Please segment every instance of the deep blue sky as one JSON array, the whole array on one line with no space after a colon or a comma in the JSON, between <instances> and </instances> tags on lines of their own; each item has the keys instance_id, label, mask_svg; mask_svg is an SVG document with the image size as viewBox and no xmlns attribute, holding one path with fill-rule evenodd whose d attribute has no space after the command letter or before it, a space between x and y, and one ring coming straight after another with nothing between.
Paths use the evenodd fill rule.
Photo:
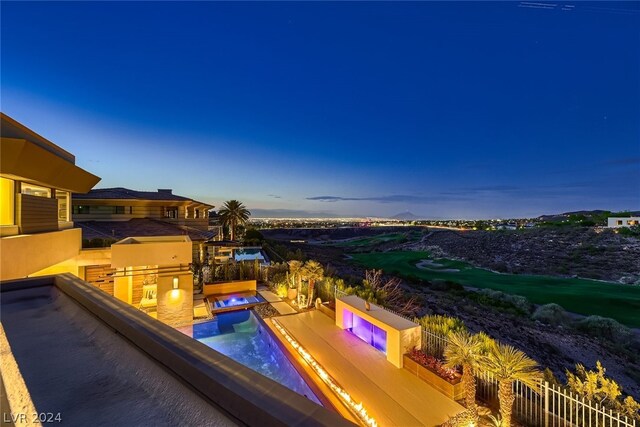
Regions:
<instances>
[{"instance_id":1,"label":"deep blue sky","mask_svg":"<svg viewBox=\"0 0 640 427\"><path fill-rule=\"evenodd\" d=\"M265 209L385 216L408 210L420 216L453 218L529 216L578 209L640 209L640 3L551 3L557 6L541 7L526 2L322 3L2 3L1 74L2 110L76 155L77 164L102 177L99 187L122 186L138 189L173 188L176 193L219 204L223 199L238 198L261 215Z\"/></svg>"}]
</instances>

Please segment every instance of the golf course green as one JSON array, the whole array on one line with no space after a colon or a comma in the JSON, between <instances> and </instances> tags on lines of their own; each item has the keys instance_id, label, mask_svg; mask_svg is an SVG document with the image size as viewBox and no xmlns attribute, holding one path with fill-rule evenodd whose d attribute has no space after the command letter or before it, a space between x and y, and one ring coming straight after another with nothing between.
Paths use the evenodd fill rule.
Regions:
<instances>
[{"instance_id":1,"label":"golf course green","mask_svg":"<svg viewBox=\"0 0 640 427\"><path fill-rule=\"evenodd\" d=\"M587 279L554 277L550 276L503 274L475 267L465 262L446 259L433 259L428 252L417 251L413 252L399 251L401 252L352 253L353 261L367 268L381 269L387 273L408 277L412 276L427 280L437 279L454 281L463 285L478 288L488 288L526 297L530 301L537 304L557 303L567 310L584 315L597 315L612 318L630 327L640 327L640 287Z\"/></svg>"}]
</instances>

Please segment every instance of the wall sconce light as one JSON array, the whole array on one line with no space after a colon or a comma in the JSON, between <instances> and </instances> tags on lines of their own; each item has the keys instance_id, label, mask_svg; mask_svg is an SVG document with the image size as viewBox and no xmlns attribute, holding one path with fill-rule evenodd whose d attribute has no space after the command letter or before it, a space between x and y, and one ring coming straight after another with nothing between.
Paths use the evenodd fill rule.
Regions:
<instances>
[{"instance_id":1,"label":"wall sconce light","mask_svg":"<svg viewBox=\"0 0 640 427\"><path fill-rule=\"evenodd\" d=\"M173 277L172 282L172 288L174 289L178 289L179 287L179 279L176 275L176 277Z\"/></svg>"}]
</instances>

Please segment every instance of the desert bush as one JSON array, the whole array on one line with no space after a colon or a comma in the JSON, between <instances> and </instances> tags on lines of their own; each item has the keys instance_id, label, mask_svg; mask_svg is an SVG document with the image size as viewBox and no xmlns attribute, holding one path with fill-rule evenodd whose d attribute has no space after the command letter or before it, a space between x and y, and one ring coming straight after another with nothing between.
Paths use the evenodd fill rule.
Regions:
<instances>
[{"instance_id":1,"label":"desert bush","mask_svg":"<svg viewBox=\"0 0 640 427\"><path fill-rule=\"evenodd\" d=\"M289 287L286 281L287 280L283 280L274 284L273 285L274 291L279 297L283 298L283 299L287 297Z\"/></svg>"},{"instance_id":2,"label":"desert bush","mask_svg":"<svg viewBox=\"0 0 640 427\"><path fill-rule=\"evenodd\" d=\"M532 305L524 296L508 294L500 291L484 288L467 296L481 304L492 306L504 311L519 315L526 314L530 314Z\"/></svg>"},{"instance_id":3,"label":"desert bush","mask_svg":"<svg viewBox=\"0 0 640 427\"><path fill-rule=\"evenodd\" d=\"M334 289L336 286L338 290L346 292L348 287L345 283L343 279L335 277L324 277L323 279L317 282L315 286L317 293L317 297L324 301L332 301L334 294Z\"/></svg>"},{"instance_id":4,"label":"desert bush","mask_svg":"<svg viewBox=\"0 0 640 427\"><path fill-rule=\"evenodd\" d=\"M435 279L430 282L429 286L432 290L439 291L447 291L448 287L445 281L439 279Z\"/></svg>"},{"instance_id":5,"label":"desert bush","mask_svg":"<svg viewBox=\"0 0 640 427\"><path fill-rule=\"evenodd\" d=\"M532 319L540 321L544 323L556 326L560 325L567 324L570 318L567 312L559 305L554 303L550 303L538 307L532 315Z\"/></svg>"},{"instance_id":6,"label":"desert bush","mask_svg":"<svg viewBox=\"0 0 640 427\"><path fill-rule=\"evenodd\" d=\"M106 238L94 238L89 240L87 239L83 239L82 244L82 248L104 248L109 247L113 244L116 243L116 239Z\"/></svg>"},{"instance_id":7,"label":"desert bush","mask_svg":"<svg viewBox=\"0 0 640 427\"><path fill-rule=\"evenodd\" d=\"M466 327L464 323L461 319L447 316L445 315L426 315L414 320L430 332L446 336L453 332L461 332L466 331Z\"/></svg>"},{"instance_id":8,"label":"desert bush","mask_svg":"<svg viewBox=\"0 0 640 427\"><path fill-rule=\"evenodd\" d=\"M606 339L613 342L626 342L631 341L633 337L633 333L629 328L610 318L600 317L602 316L592 315L581 320L576 323L576 329L595 337Z\"/></svg>"}]
</instances>

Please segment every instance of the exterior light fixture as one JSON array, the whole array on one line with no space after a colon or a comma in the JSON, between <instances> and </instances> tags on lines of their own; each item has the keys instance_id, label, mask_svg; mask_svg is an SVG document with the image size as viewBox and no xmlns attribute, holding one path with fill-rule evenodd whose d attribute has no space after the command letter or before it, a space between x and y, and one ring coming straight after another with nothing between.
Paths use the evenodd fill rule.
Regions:
<instances>
[{"instance_id":1,"label":"exterior light fixture","mask_svg":"<svg viewBox=\"0 0 640 427\"><path fill-rule=\"evenodd\" d=\"M172 282L172 289L178 289L179 287L179 279L176 275L176 277L173 277Z\"/></svg>"}]
</instances>

